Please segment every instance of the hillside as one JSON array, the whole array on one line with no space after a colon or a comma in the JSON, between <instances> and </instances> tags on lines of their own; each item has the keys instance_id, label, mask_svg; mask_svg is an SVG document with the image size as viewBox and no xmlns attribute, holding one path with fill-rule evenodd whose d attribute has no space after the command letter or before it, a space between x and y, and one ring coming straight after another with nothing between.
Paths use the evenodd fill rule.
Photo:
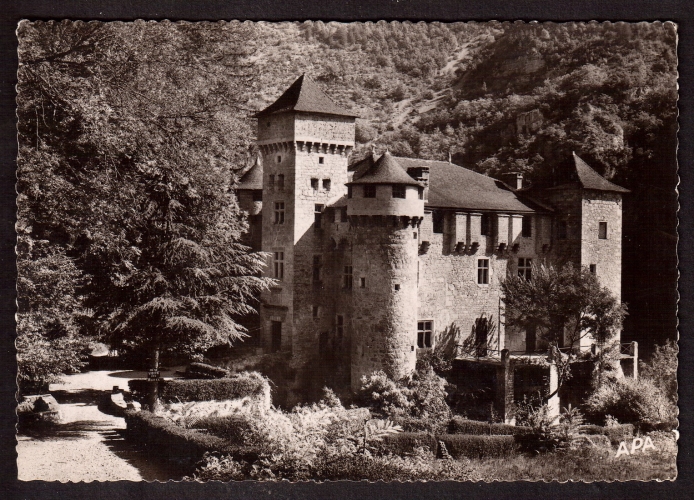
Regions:
<instances>
[{"instance_id":1,"label":"hillside","mask_svg":"<svg viewBox=\"0 0 694 500\"><path fill-rule=\"evenodd\" d=\"M571 23L563 24L485 23L351 23L256 24L259 36L253 61L257 71L258 96L248 104L256 110L268 104L300 74L309 73L337 102L358 112L356 161L374 145L379 150L388 149L400 156L445 160L451 151L454 163L494 176L511 171L524 172L527 181L539 185L550 183L573 150L605 177L634 191L625 199L623 299L631 305L627 326L637 340L672 337L676 325L676 182L677 81L676 34L672 25L657 23Z\"/></svg>"}]
</instances>

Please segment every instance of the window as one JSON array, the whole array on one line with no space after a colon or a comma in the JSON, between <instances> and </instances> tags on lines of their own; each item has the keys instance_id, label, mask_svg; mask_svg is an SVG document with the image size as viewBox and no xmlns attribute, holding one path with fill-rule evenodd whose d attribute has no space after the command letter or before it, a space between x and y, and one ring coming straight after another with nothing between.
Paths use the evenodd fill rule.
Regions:
<instances>
[{"instance_id":1,"label":"window","mask_svg":"<svg viewBox=\"0 0 694 500\"><path fill-rule=\"evenodd\" d=\"M375 198L376 196L376 186L374 185L364 185L363 188L364 198Z\"/></svg>"},{"instance_id":2,"label":"window","mask_svg":"<svg viewBox=\"0 0 694 500\"><path fill-rule=\"evenodd\" d=\"M322 229L322 213L324 206L325 205L320 204L316 204L314 207L314 230L318 230Z\"/></svg>"},{"instance_id":3,"label":"window","mask_svg":"<svg viewBox=\"0 0 694 500\"><path fill-rule=\"evenodd\" d=\"M418 198L419 200L423 200L424 196L424 189L420 187L419 189L418 187Z\"/></svg>"},{"instance_id":4,"label":"window","mask_svg":"<svg viewBox=\"0 0 694 500\"><path fill-rule=\"evenodd\" d=\"M344 336L344 316L342 315L337 315L336 318L336 339L339 343L340 342Z\"/></svg>"},{"instance_id":5,"label":"window","mask_svg":"<svg viewBox=\"0 0 694 500\"><path fill-rule=\"evenodd\" d=\"M322 156L319 156L318 160L319 164L324 164L324 159L326 159Z\"/></svg>"},{"instance_id":6,"label":"window","mask_svg":"<svg viewBox=\"0 0 694 500\"><path fill-rule=\"evenodd\" d=\"M317 284L321 282L322 255L313 255L313 284Z\"/></svg>"},{"instance_id":7,"label":"window","mask_svg":"<svg viewBox=\"0 0 694 500\"><path fill-rule=\"evenodd\" d=\"M284 274L284 251L274 252L274 278L279 280L283 280Z\"/></svg>"},{"instance_id":8,"label":"window","mask_svg":"<svg viewBox=\"0 0 694 500\"><path fill-rule=\"evenodd\" d=\"M413 232L413 239L417 239L418 238L418 234L417 232Z\"/></svg>"},{"instance_id":9,"label":"window","mask_svg":"<svg viewBox=\"0 0 694 500\"><path fill-rule=\"evenodd\" d=\"M284 176L283 174L279 174L277 177L277 185L278 189L283 190L284 188Z\"/></svg>"},{"instance_id":10,"label":"window","mask_svg":"<svg viewBox=\"0 0 694 500\"><path fill-rule=\"evenodd\" d=\"M318 318L320 314L320 310L319 306L313 305L312 308L312 317L314 318Z\"/></svg>"},{"instance_id":11,"label":"window","mask_svg":"<svg viewBox=\"0 0 694 500\"><path fill-rule=\"evenodd\" d=\"M266 123L266 127L268 127L268 129L271 125L271 121L267 121Z\"/></svg>"},{"instance_id":12,"label":"window","mask_svg":"<svg viewBox=\"0 0 694 500\"><path fill-rule=\"evenodd\" d=\"M392 188L392 197L395 198L402 198L402 199L406 198L406 186L402 185L393 185Z\"/></svg>"},{"instance_id":13,"label":"window","mask_svg":"<svg viewBox=\"0 0 694 500\"><path fill-rule=\"evenodd\" d=\"M365 288L366 286L366 279L365 277L361 277L360 280L360 288Z\"/></svg>"},{"instance_id":14,"label":"window","mask_svg":"<svg viewBox=\"0 0 694 500\"><path fill-rule=\"evenodd\" d=\"M567 222L565 221L559 221L558 224L558 233L557 235L558 239L563 240L567 239L567 232L568 234L567 226Z\"/></svg>"},{"instance_id":15,"label":"window","mask_svg":"<svg viewBox=\"0 0 694 500\"><path fill-rule=\"evenodd\" d=\"M394 286L394 290L397 291L401 290L400 289L400 284L395 284Z\"/></svg>"},{"instance_id":16,"label":"window","mask_svg":"<svg viewBox=\"0 0 694 500\"><path fill-rule=\"evenodd\" d=\"M279 154L277 157L277 163L281 163L282 158Z\"/></svg>"},{"instance_id":17,"label":"window","mask_svg":"<svg viewBox=\"0 0 694 500\"><path fill-rule=\"evenodd\" d=\"M433 226L433 233L444 233L444 212L440 210L436 210L432 212Z\"/></svg>"},{"instance_id":18,"label":"window","mask_svg":"<svg viewBox=\"0 0 694 500\"><path fill-rule=\"evenodd\" d=\"M526 215L522 217L522 237L524 237L528 238L532 236L532 217L528 215Z\"/></svg>"},{"instance_id":19,"label":"window","mask_svg":"<svg viewBox=\"0 0 694 500\"><path fill-rule=\"evenodd\" d=\"M352 290L353 283L352 266L350 265L348 266L344 266L343 279L343 288L348 290Z\"/></svg>"},{"instance_id":20,"label":"window","mask_svg":"<svg viewBox=\"0 0 694 500\"><path fill-rule=\"evenodd\" d=\"M598 238L601 239L607 239L607 222L599 222L599 227Z\"/></svg>"},{"instance_id":21,"label":"window","mask_svg":"<svg viewBox=\"0 0 694 500\"><path fill-rule=\"evenodd\" d=\"M285 206L284 202L275 202L274 220L274 224L280 225L284 224L285 218Z\"/></svg>"},{"instance_id":22,"label":"window","mask_svg":"<svg viewBox=\"0 0 694 500\"><path fill-rule=\"evenodd\" d=\"M344 207L340 209L341 218L341 222L347 222L348 220L347 209L348 208Z\"/></svg>"},{"instance_id":23,"label":"window","mask_svg":"<svg viewBox=\"0 0 694 500\"><path fill-rule=\"evenodd\" d=\"M352 186L348 186L347 197L351 199L352 197Z\"/></svg>"},{"instance_id":24,"label":"window","mask_svg":"<svg viewBox=\"0 0 694 500\"><path fill-rule=\"evenodd\" d=\"M252 194L252 198L254 202L262 201L263 197L262 194L262 190L254 190Z\"/></svg>"},{"instance_id":25,"label":"window","mask_svg":"<svg viewBox=\"0 0 694 500\"><path fill-rule=\"evenodd\" d=\"M477 264L477 284L489 284L489 259L484 258L482 259L478 259Z\"/></svg>"},{"instance_id":26,"label":"window","mask_svg":"<svg viewBox=\"0 0 694 500\"><path fill-rule=\"evenodd\" d=\"M269 187L272 188L274 187L275 181L275 175L271 174L270 176L269 174Z\"/></svg>"},{"instance_id":27,"label":"window","mask_svg":"<svg viewBox=\"0 0 694 500\"><path fill-rule=\"evenodd\" d=\"M323 179L322 183L323 187L324 190L329 191L330 191L331 187L331 180L329 179Z\"/></svg>"},{"instance_id":28,"label":"window","mask_svg":"<svg viewBox=\"0 0 694 500\"><path fill-rule=\"evenodd\" d=\"M319 179L315 178L311 178L311 181L310 179L312 189L317 190L318 190Z\"/></svg>"},{"instance_id":29,"label":"window","mask_svg":"<svg viewBox=\"0 0 694 500\"><path fill-rule=\"evenodd\" d=\"M518 263L518 276L524 278L529 281L531 279L532 259L530 258L519 258Z\"/></svg>"},{"instance_id":30,"label":"window","mask_svg":"<svg viewBox=\"0 0 694 500\"><path fill-rule=\"evenodd\" d=\"M595 275L597 272L597 268L596 264L590 264L589 269L591 274Z\"/></svg>"},{"instance_id":31,"label":"window","mask_svg":"<svg viewBox=\"0 0 694 500\"><path fill-rule=\"evenodd\" d=\"M271 351L276 352L280 351L281 347L282 329L282 323L279 321L271 321Z\"/></svg>"},{"instance_id":32,"label":"window","mask_svg":"<svg viewBox=\"0 0 694 500\"><path fill-rule=\"evenodd\" d=\"M419 321L417 331L417 348L432 348L432 321Z\"/></svg>"},{"instance_id":33,"label":"window","mask_svg":"<svg viewBox=\"0 0 694 500\"><path fill-rule=\"evenodd\" d=\"M491 219L490 214L482 214L481 219L481 229L480 234L483 236L487 236L491 235Z\"/></svg>"}]
</instances>

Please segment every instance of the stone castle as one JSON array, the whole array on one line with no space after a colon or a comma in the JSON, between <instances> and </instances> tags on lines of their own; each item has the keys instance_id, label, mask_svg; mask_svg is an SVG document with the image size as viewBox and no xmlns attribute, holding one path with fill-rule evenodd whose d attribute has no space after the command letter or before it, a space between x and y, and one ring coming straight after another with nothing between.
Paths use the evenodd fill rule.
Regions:
<instances>
[{"instance_id":1,"label":"stone castle","mask_svg":"<svg viewBox=\"0 0 694 500\"><path fill-rule=\"evenodd\" d=\"M348 159L355 144L355 114L333 103L311 79L302 75L274 103L257 114L257 144L262 156L241 178L238 188L239 205L249 213L249 245L272 256L266 272L277 284L260 298L260 344L264 352L286 352L294 369L287 380L289 400L306 400L312 384L358 388L361 377L379 369L396 378L412 374L418 357L446 335L453 336L456 348L460 359L490 365L497 373L497 402L502 414L514 394L513 359L547 351L547 345L533 333L505 328L500 283L507 275L531 276L531 265L571 263L588 267L619 300L621 288L622 194L628 191L604 179L574 154L555 186L539 190L524 189L522 174L512 174L503 182L448 162L395 157L388 152L350 164ZM573 348L590 349L589 341L583 339Z\"/></svg>"}]
</instances>

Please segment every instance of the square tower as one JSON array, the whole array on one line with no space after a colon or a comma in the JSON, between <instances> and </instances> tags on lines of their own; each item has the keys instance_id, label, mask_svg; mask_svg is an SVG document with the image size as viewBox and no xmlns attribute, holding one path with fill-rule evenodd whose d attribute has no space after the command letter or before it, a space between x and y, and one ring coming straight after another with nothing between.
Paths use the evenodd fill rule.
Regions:
<instances>
[{"instance_id":1,"label":"square tower","mask_svg":"<svg viewBox=\"0 0 694 500\"><path fill-rule=\"evenodd\" d=\"M325 206L345 195L348 172L348 157L354 146L356 115L338 106L325 95L315 82L303 75L290 86L277 101L256 115L258 122L257 144L263 156L263 173L262 250L270 255L270 262L265 275L278 279L276 286L261 296L261 314L262 344L265 352L285 351L291 353L294 363L308 362L318 350L321 312L316 310L314 295L318 293L314 271L323 251L323 229L326 223L322 212Z\"/></svg>"}]
</instances>

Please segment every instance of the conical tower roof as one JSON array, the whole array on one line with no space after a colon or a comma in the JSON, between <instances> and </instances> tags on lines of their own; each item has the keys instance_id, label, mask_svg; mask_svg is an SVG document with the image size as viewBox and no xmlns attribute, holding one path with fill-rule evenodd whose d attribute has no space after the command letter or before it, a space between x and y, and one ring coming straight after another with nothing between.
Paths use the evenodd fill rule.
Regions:
<instances>
[{"instance_id":1,"label":"conical tower roof","mask_svg":"<svg viewBox=\"0 0 694 500\"><path fill-rule=\"evenodd\" d=\"M245 173L241 178L237 189L242 190L259 190L263 188L263 167L257 155L254 165L248 170Z\"/></svg>"},{"instance_id":2,"label":"conical tower roof","mask_svg":"<svg viewBox=\"0 0 694 500\"><path fill-rule=\"evenodd\" d=\"M314 81L304 74L297 79L275 102L254 116L261 117L274 114L293 111L300 112L314 113L352 117L356 117L357 115L335 104L321 89Z\"/></svg>"},{"instance_id":3,"label":"conical tower roof","mask_svg":"<svg viewBox=\"0 0 694 500\"><path fill-rule=\"evenodd\" d=\"M573 182L548 189L559 189L571 187L580 187L586 189L601 191L607 191L623 193L628 193L630 191L609 181L594 170L573 151L570 177L571 175Z\"/></svg>"},{"instance_id":4,"label":"conical tower roof","mask_svg":"<svg viewBox=\"0 0 694 500\"><path fill-rule=\"evenodd\" d=\"M422 185L407 174L403 168L387 150L372 166L362 174L357 177L359 173L355 171L355 178L350 184L354 185L359 184L396 184L418 186Z\"/></svg>"}]
</instances>

